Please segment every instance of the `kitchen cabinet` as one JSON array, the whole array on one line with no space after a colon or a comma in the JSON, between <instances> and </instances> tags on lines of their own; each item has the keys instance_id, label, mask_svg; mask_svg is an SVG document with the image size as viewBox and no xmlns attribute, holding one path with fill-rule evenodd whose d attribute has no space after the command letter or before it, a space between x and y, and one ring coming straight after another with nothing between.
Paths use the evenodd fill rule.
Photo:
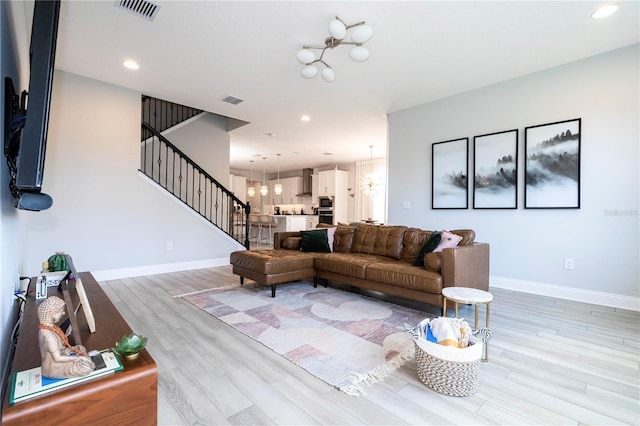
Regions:
<instances>
[{"instance_id":1,"label":"kitchen cabinet","mask_svg":"<svg viewBox=\"0 0 640 426\"><path fill-rule=\"evenodd\" d=\"M306 229L308 229L308 230L316 228L319 222L319 216L315 215L308 215L306 219Z\"/></svg>"},{"instance_id":2,"label":"kitchen cabinet","mask_svg":"<svg viewBox=\"0 0 640 426\"><path fill-rule=\"evenodd\" d=\"M319 180L319 175L317 174L313 174L312 177L312 198L311 202L314 206L318 204L318 200Z\"/></svg>"},{"instance_id":3,"label":"kitchen cabinet","mask_svg":"<svg viewBox=\"0 0 640 426\"><path fill-rule=\"evenodd\" d=\"M328 170L318 172L318 196L333 196L342 192L346 193L347 189L348 176L348 172L339 170Z\"/></svg>"},{"instance_id":4,"label":"kitchen cabinet","mask_svg":"<svg viewBox=\"0 0 640 426\"><path fill-rule=\"evenodd\" d=\"M307 222L307 215L274 215L277 225L277 232L287 231L288 232L295 232L307 229L306 228Z\"/></svg>"},{"instance_id":5,"label":"kitchen cabinet","mask_svg":"<svg viewBox=\"0 0 640 426\"><path fill-rule=\"evenodd\" d=\"M282 194L276 196L274 189L275 185L278 181L277 179L269 181L269 199L273 200L275 205L292 204L298 204L299 200L297 196L302 190L302 177L290 177L288 178L281 178L280 183L282 184L283 190Z\"/></svg>"}]
</instances>

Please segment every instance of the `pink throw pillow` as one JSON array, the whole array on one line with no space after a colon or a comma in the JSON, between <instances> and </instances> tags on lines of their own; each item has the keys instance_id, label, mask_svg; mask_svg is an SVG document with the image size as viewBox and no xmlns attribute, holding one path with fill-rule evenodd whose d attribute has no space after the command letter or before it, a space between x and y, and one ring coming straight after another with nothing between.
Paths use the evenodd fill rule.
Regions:
<instances>
[{"instance_id":1,"label":"pink throw pillow","mask_svg":"<svg viewBox=\"0 0 640 426\"><path fill-rule=\"evenodd\" d=\"M330 248L331 252L333 252L333 249L334 237L337 227L329 227L331 228L327 228L328 244Z\"/></svg>"},{"instance_id":2,"label":"pink throw pillow","mask_svg":"<svg viewBox=\"0 0 640 426\"><path fill-rule=\"evenodd\" d=\"M441 230L441 241L437 248L432 251L435 252L441 252L445 248L450 248L457 247L459 243L463 238L446 230Z\"/></svg>"}]
</instances>

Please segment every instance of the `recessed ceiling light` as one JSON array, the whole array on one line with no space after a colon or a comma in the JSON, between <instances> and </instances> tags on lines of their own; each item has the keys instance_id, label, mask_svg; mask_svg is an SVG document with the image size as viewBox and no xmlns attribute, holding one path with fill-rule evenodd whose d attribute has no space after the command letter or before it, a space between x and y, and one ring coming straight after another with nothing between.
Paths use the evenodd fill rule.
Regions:
<instances>
[{"instance_id":1,"label":"recessed ceiling light","mask_svg":"<svg viewBox=\"0 0 640 426\"><path fill-rule=\"evenodd\" d=\"M600 7L593 12L591 16L594 19L601 19L611 15L617 11L618 10L618 6L613 4L608 4Z\"/></svg>"},{"instance_id":2,"label":"recessed ceiling light","mask_svg":"<svg viewBox=\"0 0 640 426\"><path fill-rule=\"evenodd\" d=\"M140 66L135 61L131 60L127 60L123 62L123 64L124 66L129 69L136 70L140 68Z\"/></svg>"},{"instance_id":3,"label":"recessed ceiling light","mask_svg":"<svg viewBox=\"0 0 640 426\"><path fill-rule=\"evenodd\" d=\"M308 115L304 115L301 117L301 121L308 122L306 121L310 121L310 117Z\"/></svg>"}]
</instances>

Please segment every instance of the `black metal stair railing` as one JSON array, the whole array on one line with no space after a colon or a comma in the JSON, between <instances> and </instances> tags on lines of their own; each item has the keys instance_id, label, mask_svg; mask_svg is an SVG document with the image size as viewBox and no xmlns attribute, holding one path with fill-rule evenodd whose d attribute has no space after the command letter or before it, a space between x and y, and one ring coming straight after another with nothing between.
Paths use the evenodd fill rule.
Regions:
<instances>
[{"instance_id":1,"label":"black metal stair railing","mask_svg":"<svg viewBox=\"0 0 640 426\"><path fill-rule=\"evenodd\" d=\"M249 250L249 220L250 207L249 203L244 203L146 122L142 123L141 163L140 171L157 183L208 221L242 244Z\"/></svg>"},{"instance_id":2,"label":"black metal stair railing","mask_svg":"<svg viewBox=\"0 0 640 426\"><path fill-rule=\"evenodd\" d=\"M189 119L201 113L202 110L151 97L146 95L142 95L141 113L142 119L142 123L148 123L152 128L161 133L168 129Z\"/></svg>"}]
</instances>

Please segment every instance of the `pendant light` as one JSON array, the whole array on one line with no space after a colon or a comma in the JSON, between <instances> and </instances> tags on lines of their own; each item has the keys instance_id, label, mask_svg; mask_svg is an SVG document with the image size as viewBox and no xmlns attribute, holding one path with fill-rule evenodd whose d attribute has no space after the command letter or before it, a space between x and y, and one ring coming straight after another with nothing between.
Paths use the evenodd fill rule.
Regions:
<instances>
[{"instance_id":1,"label":"pendant light","mask_svg":"<svg viewBox=\"0 0 640 426\"><path fill-rule=\"evenodd\" d=\"M263 179L262 184L260 188L260 194L265 197L268 193L268 187L266 184L266 170L265 172L266 164L266 157L263 157Z\"/></svg>"},{"instance_id":2,"label":"pendant light","mask_svg":"<svg viewBox=\"0 0 640 426\"><path fill-rule=\"evenodd\" d=\"M252 178L253 164L254 160L250 160L251 166L250 185L247 192L249 197L253 197L255 194L255 188L253 185L253 176Z\"/></svg>"},{"instance_id":3,"label":"pendant light","mask_svg":"<svg viewBox=\"0 0 640 426\"><path fill-rule=\"evenodd\" d=\"M380 184L379 180L379 176L371 171L372 163L372 150L373 146L370 144L370 158L367 166L366 175L362 177L361 183L361 187L365 195L372 196L377 196Z\"/></svg>"},{"instance_id":4,"label":"pendant light","mask_svg":"<svg viewBox=\"0 0 640 426\"><path fill-rule=\"evenodd\" d=\"M274 186L274 193L277 195L281 195L283 191L283 188L281 182L280 184L279 169L279 158L281 154L276 154L277 156L277 182Z\"/></svg>"}]
</instances>

